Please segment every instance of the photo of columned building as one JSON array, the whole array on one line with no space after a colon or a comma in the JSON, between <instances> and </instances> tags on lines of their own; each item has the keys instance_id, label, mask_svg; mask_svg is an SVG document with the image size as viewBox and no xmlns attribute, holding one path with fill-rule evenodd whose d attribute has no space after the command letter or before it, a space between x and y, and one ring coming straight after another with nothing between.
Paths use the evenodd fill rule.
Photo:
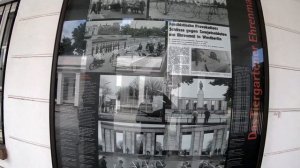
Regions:
<instances>
[{"instance_id":1,"label":"photo of columned building","mask_svg":"<svg viewBox=\"0 0 300 168\"><path fill-rule=\"evenodd\" d=\"M203 156L222 155L226 152L227 146L229 125L202 126L196 125L176 125L142 124L134 124L113 122L99 121L99 125L98 132L100 152L117 152L125 154L140 155L150 155L161 156L166 155L191 156Z\"/></svg>"}]
</instances>

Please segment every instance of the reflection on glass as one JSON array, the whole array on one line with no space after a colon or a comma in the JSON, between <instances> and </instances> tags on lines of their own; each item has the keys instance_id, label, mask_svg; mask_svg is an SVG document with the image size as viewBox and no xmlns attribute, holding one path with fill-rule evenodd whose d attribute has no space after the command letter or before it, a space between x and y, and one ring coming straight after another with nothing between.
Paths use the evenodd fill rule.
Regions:
<instances>
[{"instance_id":1,"label":"reflection on glass","mask_svg":"<svg viewBox=\"0 0 300 168\"><path fill-rule=\"evenodd\" d=\"M191 133L186 133L182 135L181 147L182 155L187 156L185 155L190 155L191 153L190 154L192 140L192 136Z\"/></svg>"},{"instance_id":2,"label":"reflection on glass","mask_svg":"<svg viewBox=\"0 0 300 168\"><path fill-rule=\"evenodd\" d=\"M156 139L155 144L155 155L162 155L162 153L164 149L164 135L156 135L155 138Z\"/></svg>"},{"instance_id":3,"label":"reflection on glass","mask_svg":"<svg viewBox=\"0 0 300 168\"><path fill-rule=\"evenodd\" d=\"M115 143L115 152L118 152L123 153L124 145L124 140L123 133L119 132L116 132L115 137L116 138ZM127 148L126 151L127 153Z\"/></svg>"},{"instance_id":4,"label":"reflection on glass","mask_svg":"<svg viewBox=\"0 0 300 168\"><path fill-rule=\"evenodd\" d=\"M214 133L204 133L203 143L202 154L205 155L211 155L211 154L213 151L213 144L214 146L213 142L214 144L213 138L214 140Z\"/></svg>"},{"instance_id":5,"label":"reflection on glass","mask_svg":"<svg viewBox=\"0 0 300 168\"><path fill-rule=\"evenodd\" d=\"M100 118L103 118L116 121L137 122L162 122L163 114L163 95L162 91L163 83L163 78L157 77L131 76L100 75L99 102L99 114Z\"/></svg>"},{"instance_id":6,"label":"reflection on glass","mask_svg":"<svg viewBox=\"0 0 300 168\"><path fill-rule=\"evenodd\" d=\"M228 24L226 2L220 1L212 2L204 1L200 3L184 1L180 2L165 0L152 0L148 3L142 0L137 1L127 0L107 1L91 0L87 10L87 20L74 20L65 22L61 39L57 70L56 125L58 129L57 134L59 143L70 142L66 147L57 145L60 150L72 151L78 155L93 159L89 160L91 165L96 164L100 167L123 167L172 168L182 166L196 168L200 166L199 160L191 161L189 157L200 157L204 155L211 155L215 161L214 166L223 159L220 154L224 153L226 140L224 134L229 128L227 122L230 117L230 110L227 105L231 97L228 93L230 89L231 61L230 45L225 47L220 42L219 47L227 49L204 49L185 38L182 39L191 45L178 44L182 41L168 35L174 32L169 30L171 24L178 24L179 22L166 21L162 19L174 19ZM63 165L77 164L72 159L62 161ZM98 139L98 142L82 143L82 139ZM84 148L91 148L96 144L99 150L85 151ZM179 66L189 66L188 69L179 69L188 73L177 72ZM151 17L163 20L143 20ZM222 32L229 32L228 28L222 28ZM61 136L66 132L74 136ZM200 23L193 26L206 26ZM174 10L179 13L174 16ZM213 140L217 145L212 146ZM131 18L144 18L139 20ZM80 142L78 146L76 141Z\"/></svg>"},{"instance_id":7,"label":"reflection on glass","mask_svg":"<svg viewBox=\"0 0 300 168\"><path fill-rule=\"evenodd\" d=\"M136 137L135 142L135 154L144 154L144 138L143 134L136 134L135 139Z\"/></svg>"}]
</instances>

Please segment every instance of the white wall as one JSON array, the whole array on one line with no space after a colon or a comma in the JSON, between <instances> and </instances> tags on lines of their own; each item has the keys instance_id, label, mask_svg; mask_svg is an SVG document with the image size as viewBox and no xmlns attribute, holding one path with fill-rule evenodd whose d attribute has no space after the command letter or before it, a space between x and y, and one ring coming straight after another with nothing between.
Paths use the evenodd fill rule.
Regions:
<instances>
[{"instance_id":1,"label":"white wall","mask_svg":"<svg viewBox=\"0 0 300 168\"><path fill-rule=\"evenodd\" d=\"M8 56L6 73L4 99L4 119L6 144L8 152L8 159L4 161L0 161L0 165L9 168L48 168L52 167L50 149L49 122L49 100L50 78L54 44L61 5L63 0L48 0L49 4L44 0L22 0L20 5L13 32ZM300 167L300 95L299 97L300 89L299 85L300 81L300 11L300 0L262 0L267 29L270 63L270 111L267 138L262 168Z\"/></svg>"},{"instance_id":2,"label":"white wall","mask_svg":"<svg viewBox=\"0 0 300 168\"><path fill-rule=\"evenodd\" d=\"M52 168L50 148L49 121L49 102L50 80L53 53L57 27L62 4L63 0L21 0L12 35L8 57L6 73L4 99L4 118L6 146L8 153L8 159L4 161L0 161L0 165L9 168Z\"/></svg>"},{"instance_id":3,"label":"white wall","mask_svg":"<svg viewBox=\"0 0 300 168\"><path fill-rule=\"evenodd\" d=\"M265 168L300 168L300 54L300 0L262 0L262 2L265 18L268 42L270 66L270 105L268 129L263 162L262 167Z\"/></svg>"}]
</instances>

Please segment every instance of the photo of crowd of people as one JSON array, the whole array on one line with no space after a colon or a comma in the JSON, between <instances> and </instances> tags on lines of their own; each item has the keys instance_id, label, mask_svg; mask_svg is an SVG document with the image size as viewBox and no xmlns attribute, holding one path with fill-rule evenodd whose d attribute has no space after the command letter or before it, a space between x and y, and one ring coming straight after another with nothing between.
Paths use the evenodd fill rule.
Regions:
<instances>
[{"instance_id":1,"label":"photo of crowd of people","mask_svg":"<svg viewBox=\"0 0 300 168\"><path fill-rule=\"evenodd\" d=\"M147 14L147 0L91 0L89 12L88 17L89 20L95 20L111 18L146 18Z\"/></svg>"},{"instance_id":2,"label":"photo of crowd of people","mask_svg":"<svg viewBox=\"0 0 300 168\"><path fill-rule=\"evenodd\" d=\"M171 19L174 20L189 21L204 22L228 25L229 23L228 19L227 6L226 0L90 0L88 15L88 20L93 21L93 20L114 19L146 19L150 18L152 19L167 20Z\"/></svg>"}]
</instances>

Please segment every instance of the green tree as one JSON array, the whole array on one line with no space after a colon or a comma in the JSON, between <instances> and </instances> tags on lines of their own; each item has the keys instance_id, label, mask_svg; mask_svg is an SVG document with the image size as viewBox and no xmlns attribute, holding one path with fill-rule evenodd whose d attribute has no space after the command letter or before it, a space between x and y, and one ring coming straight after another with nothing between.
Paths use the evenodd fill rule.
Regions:
<instances>
[{"instance_id":1,"label":"green tree","mask_svg":"<svg viewBox=\"0 0 300 168\"><path fill-rule=\"evenodd\" d=\"M163 88L162 90L163 84L163 80L154 78L148 78L147 80L146 78L145 85L145 94L147 93L148 97L149 95L150 101L151 102L153 102L154 95L155 96L161 95Z\"/></svg>"},{"instance_id":2,"label":"green tree","mask_svg":"<svg viewBox=\"0 0 300 168\"><path fill-rule=\"evenodd\" d=\"M74 49L72 45L72 41L71 39L67 37L63 37L63 38L60 45L60 54L63 55L68 55L72 54L72 53Z\"/></svg>"},{"instance_id":3,"label":"green tree","mask_svg":"<svg viewBox=\"0 0 300 168\"><path fill-rule=\"evenodd\" d=\"M210 82L211 85L216 86L227 86L228 88L226 92L226 93L223 94L223 97L224 95L226 101L229 102L231 101L233 94L232 82L231 79L227 79L217 78L218 79L214 79L214 81Z\"/></svg>"},{"instance_id":4,"label":"green tree","mask_svg":"<svg viewBox=\"0 0 300 168\"><path fill-rule=\"evenodd\" d=\"M73 48L76 49L77 52L81 55L83 54L86 48L86 42L84 38L85 34L86 23L81 23L78 27L73 30L72 34L73 40L74 38Z\"/></svg>"},{"instance_id":5,"label":"green tree","mask_svg":"<svg viewBox=\"0 0 300 168\"><path fill-rule=\"evenodd\" d=\"M129 35L131 31L131 28L129 24L126 25L121 27L121 34L125 35Z\"/></svg>"}]
</instances>

